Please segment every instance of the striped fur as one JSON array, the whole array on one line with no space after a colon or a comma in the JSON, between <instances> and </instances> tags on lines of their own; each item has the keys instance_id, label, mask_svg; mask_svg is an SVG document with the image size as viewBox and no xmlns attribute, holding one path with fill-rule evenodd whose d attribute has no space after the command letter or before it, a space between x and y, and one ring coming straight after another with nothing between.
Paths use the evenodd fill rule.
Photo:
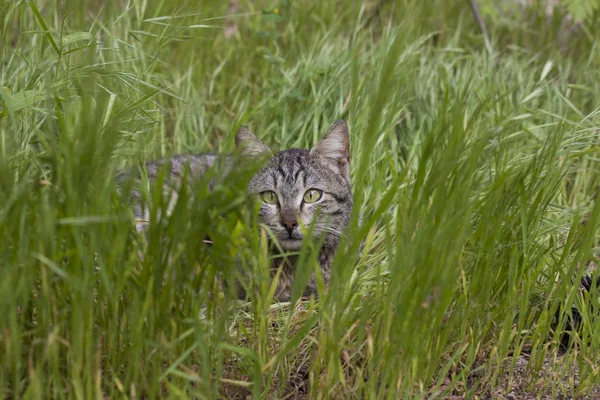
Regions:
<instances>
[{"instance_id":1,"label":"striped fur","mask_svg":"<svg viewBox=\"0 0 600 400\"><path fill-rule=\"evenodd\" d=\"M298 251L306 239L322 244L318 258L325 284L329 281L331 264L352 211L353 199L349 177L350 155L350 145L348 127L344 121L338 121L330 129L322 140L312 149L290 149L274 153L246 128L242 127L236 137L236 145L246 157L269 156L268 160L262 169L252 177L248 185L248 194L260 197L261 193L274 192L277 196L277 202L273 204L262 202L259 213L259 220L271 234L272 251L276 253ZM189 164L191 179L205 173L207 169L214 165L219 156L206 154L202 155L177 156L172 159L146 163L148 179L152 183L164 162L170 162L169 190L172 204L176 202L176 196L171 189L176 189L182 184L181 179L185 166ZM284 301L289 300L297 264L297 256L275 257L272 266L273 276L278 269L282 269L275 300ZM140 196L136 191L134 211L138 229L142 231L148 222L148 213L139 200ZM313 203L307 203L303 198L308 189L316 189L322 193L321 199ZM313 273L304 295L316 294L316 283ZM225 162L224 174L234 166ZM305 233L312 228L312 236L307 238Z\"/></svg>"}]
</instances>

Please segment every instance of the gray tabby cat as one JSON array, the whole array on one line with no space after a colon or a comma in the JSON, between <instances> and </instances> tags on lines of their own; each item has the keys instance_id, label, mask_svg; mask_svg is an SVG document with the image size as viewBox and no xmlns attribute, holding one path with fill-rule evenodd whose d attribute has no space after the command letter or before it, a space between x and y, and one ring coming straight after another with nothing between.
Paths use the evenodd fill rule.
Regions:
<instances>
[{"instance_id":1,"label":"gray tabby cat","mask_svg":"<svg viewBox=\"0 0 600 400\"><path fill-rule=\"evenodd\" d=\"M259 222L269 229L271 241L275 240L284 253L298 251L306 239L322 243L318 259L325 284L329 281L331 264L352 211L353 201L349 175L350 159L350 141L347 123L340 120L333 124L323 139L312 149L290 149L274 153L247 128L243 126L236 135L235 143L245 157L267 157L269 161L250 179L247 190L248 194L260 196ZM156 179L159 169L166 163L170 164L169 188L171 197L168 213L176 201L176 190L180 187L185 169L189 165L189 179L200 176L219 161L220 156L208 155L184 155L145 164L149 183ZM280 279L275 297L276 301L286 301L290 299L292 286L298 260L297 256L291 255L287 257L273 257L272 276L281 268ZM143 230L148 221L148 210L137 200L134 209L138 230ZM318 293L314 273L304 294L309 295ZM224 164L223 175L235 167L227 156ZM306 237L306 232L301 227L313 227L311 237ZM278 246L271 246L274 253L279 252ZM133 194L139 201L139 192Z\"/></svg>"}]
</instances>

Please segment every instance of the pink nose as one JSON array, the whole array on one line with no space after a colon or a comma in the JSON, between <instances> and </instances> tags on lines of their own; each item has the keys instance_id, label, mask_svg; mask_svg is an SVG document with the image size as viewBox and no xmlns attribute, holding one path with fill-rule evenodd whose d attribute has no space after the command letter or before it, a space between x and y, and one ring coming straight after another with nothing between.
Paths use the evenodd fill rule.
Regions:
<instances>
[{"instance_id":1,"label":"pink nose","mask_svg":"<svg viewBox=\"0 0 600 400\"><path fill-rule=\"evenodd\" d=\"M290 235L295 227L297 226L297 220L295 219L291 220L282 220L281 222L282 224L286 229Z\"/></svg>"}]
</instances>

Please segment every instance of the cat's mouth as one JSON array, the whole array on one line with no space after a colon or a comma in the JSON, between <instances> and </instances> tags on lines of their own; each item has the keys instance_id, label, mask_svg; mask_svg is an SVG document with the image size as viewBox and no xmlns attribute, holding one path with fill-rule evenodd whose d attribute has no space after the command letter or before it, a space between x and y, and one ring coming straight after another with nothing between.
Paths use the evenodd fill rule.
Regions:
<instances>
[{"instance_id":1,"label":"cat's mouth","mask_svg":"<svg viewBox=\"0 0 600 400\"><path fill-rule=\"evenodd\" d=\"M281 238L279 239L279 243L284 250L289 251L295 251L300 249L302 244L302 239L300 238L295 237L291 236L291 237L287 236L289 237Z\"/></svg>"}]
</instances>

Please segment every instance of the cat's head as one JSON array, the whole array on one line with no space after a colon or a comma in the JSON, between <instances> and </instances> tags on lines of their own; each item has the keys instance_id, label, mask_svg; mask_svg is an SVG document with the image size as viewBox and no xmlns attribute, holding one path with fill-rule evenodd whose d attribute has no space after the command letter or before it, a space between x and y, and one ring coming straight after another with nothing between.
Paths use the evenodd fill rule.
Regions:
<instances>
[{"instance_id":1,"label":"cat's head","mask_svg":"<svg viewBox=\"0 0 600 400\"><path fill-rule=\"evenodd\" d=\"M259 214L260 222L269 228L283 249L287 251L295 251L301 247L305 234L301 226L307 229L313 227L312 240L323 240L326 247L336 247L346 227L352 210L353 202L349 176L350 158L350 142L347 124L343 121L337 121L318 144L311 149L290 149L274 153L252 133L243 126L236 136L236 147L241 147L241 152L244 156L255 157L270 156L263 168L249 181L248 194L259 196L261 203Z\"/></svg>"}]
</instances>

